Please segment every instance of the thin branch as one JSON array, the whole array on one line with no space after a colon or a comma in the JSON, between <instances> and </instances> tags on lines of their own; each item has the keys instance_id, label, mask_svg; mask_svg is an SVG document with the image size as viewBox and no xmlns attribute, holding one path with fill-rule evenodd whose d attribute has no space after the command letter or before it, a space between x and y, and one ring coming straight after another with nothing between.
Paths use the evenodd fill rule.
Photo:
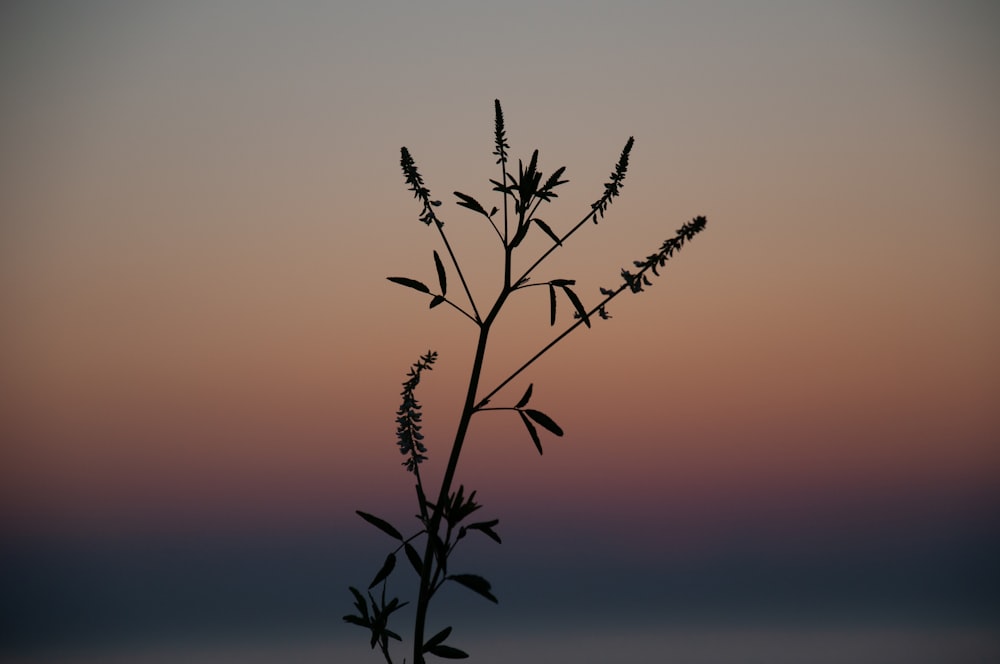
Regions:
<instances>
[{"instance_id":1,"label":"thin branch","mask_svg":"<svg viewBox=\"0 0 1000 664\"><path fill-rule=\"evenodd\" d=\"M460 313L471 320L474 323L478 324L481 322L475 318L459 306L446 297L442 302L451 306Z\"/></svg>"},{"instance_id":2,"label":"thin branch","mask_svg":"<svg viewBox=\"0 0 1000 664\"><path fill-rule=\"evenodd\" d=\"M493 221L492 217L487 216L487 218L491 224L497 234L501 244L505 246L506 242L504 236L501 232L497 225Z\"/></svg>"},{"instance_id":3,"label":"thin branch","mask_svg":"<svg viewBox=\"0 0 1000 664\"><path fill-rule=\"evenodd\" d=\"M509 145L506 140L506 135L505 124L501 105L499 99L495 99L494 107L495 109L495 150L493 154L498 157L497 163L501 166L501 175L500 182L506 184L507 178L507 172L506 167L508 159L507 149L509 149ZM508 198L507 192L504 191L503 203L504 215L504 231L502 239L505 248L509 241Z\"/></svg>"},{"instance_id":4,"label":"thin branch","mask_svg":"<svg viewBox=\"0 0 1000 664\"><path fill-rule=\"evenodd\" d=\"M406 181L414 195L422 204L422 209L419 220L428 225L432 223L436 226L448 252L474 312L476 322L480 323L481 319L474 300L456 256L443 230L443 223L436 214L434 208L441 205L441 201L431 199L429 188L424 186L424 182L408 149L404 145L401 149L401 158L400 163Z\"/></svg>"},{"instance_id":5,"label":"thin branch","mask_svg":"<svg viewBox=\"0 0 1000 664\"><path fill-rule=\"evenodd\" d=\"M634 143L634 137L629 137L616 164L615 169L611 174L608 182L604 185L605 191L601 198L592 204L590 212L582 219L554 245L552 246L527 269L515 283L520 283L554 251L559 247L584 224L590 220L597 222L597 215L603 217L604 213L614 198L619 195L627 172L630 153Z\"/></svg>"},{"instance_id":6,"label":"thin branch","mask_svg":"<svg viewBox=\"0 0 1000 664\"><path fill-rule=\"evenodd\" d=\"M499 391L530 366L543 355L578 327L584 323L582 318L576 322L551 341L517 369L478 402L475 407L475 411L485 410L484 405ZM622 285L614 294L605 298L599 306L588 312L588 316L598 312L600 308L624 290L628 286Z\"/></svg>"},{"instance_id":7,"label":"thin branch","mask_svg":"<svg viewBox=\"0 0 1000 664\"><path fill-rule=\"evenodd\" d=\"M560 238L559 242L554 244L539 257L518 279L515 283L520 284L525 279L554 251L563 245L563 243L588 221L590 221L597 213L596 209L593 209L583 218L568 232Z\"/></svg>"},{"instance_id":8,"label":"thin branch","mask_svg":"<svg viewBox=\"0 0 1000 664\"><path fill-rule=\"evenodd\" d=\"M673 237L667 239L656 254L650 255L643 261L634 261L633 264L641 269L634 274L622 269L622 275L625 281L614 290L601 290L606 296L600 303L588 311L586 317L582 317L551 341L517 369L478 402L475 408L476 412L484 409L485 404L498 392L543 355L587 320L602 311L608 303L627 289L634 293L641 292L644 285L649 285L648 272L658 275L658 269L692 237L705 228L707 222L704 216L700 216L682 226Z\"/></svg>"},{"instance_id":9,"label":"thin branch","mask_svg":"<svg viewBox=\"0 0 1000 664\"><path fill-rule=\"evenodd\" d=\"M460 267L456 256L443 230L443 222L435 218L435 224L443 241L465 291L475 315L474 320L477 324L481 324L482 320L467 282Z\"/></svg>"}]
</instances>

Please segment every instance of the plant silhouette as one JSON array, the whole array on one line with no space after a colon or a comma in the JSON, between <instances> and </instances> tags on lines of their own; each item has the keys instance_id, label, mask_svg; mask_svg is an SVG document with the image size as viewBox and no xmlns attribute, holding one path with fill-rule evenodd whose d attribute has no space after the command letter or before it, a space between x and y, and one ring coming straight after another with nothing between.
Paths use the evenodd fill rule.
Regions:
<instances>
[{"instance_id":1,"label":"plant silhouette","mask_svg":"<svg viewBox=\"0 0 1000 664\"><path fill-rule=\"evenodd\" d=\"M500 543L496 519L470 520L480 508L475 491L467 492L463 484L453 489L457 468L472 416L487 410L515 412L540 455L543 450L540 430L561 437L564 430L545 412L529 406L533 396L533 383L513 405L492 405L494 396L579 326L591 327L595 318L608 320L607 304L624 292L638 293L650 286L667 261L707 225L702 215L684 224L653 253L621 270L619 284L601 289L597 304L586 306L573 288L575 280L562 278L531 282L534 271L590 220L597 224L622 190L634 141L629 137L601 195L579 221L561 235L536 215L541 205L557 198L556 190L569 181L562 179L566 167L560 167L545 177L538 167L538 150L534 151L526 164L518 159L516 172L512 167L501 104L495 100L494 142L498 179L489 179L503 203L488 210L475 197L455 191L456 204L484 218L496 235L503 253L503 276L498 295L489 307L480 307L470 289L438 213L442 202L433 198L407 147L401 149L401 166L406 183L420 205L419 221L436 229L448 258L448 267L437 250L431 253L438 282L435 288L410 277L390 276L388 280L428 297L431 310L444 303L474 323L478 337L463 404L448 460L436 495L428 496L420 471L428 452L421 429L422 411L415 392L425 371L430 371L439 356L430 350L412 365L403 384L402 401L396 414L397 440L405 468L414 476L418 512L416 533L406 536L389 522L359 509L359 516L397 542L364 592L350 586L357 612L343 617L345 621L369 630L371 648L378 647L387 662L391 663L390 642L403 639L388 626L394 613L408 603L389 596L387 587L401 550L418 578L412 645L412 663L422 664L427 654L446 659L468 658L464 651L445 643L452 634L450 625L426 637L429 604L444 584L454 582L496 603L490 583L480 575L450 572L448 562L461 540L475 532ZM549 298L549 325L556 326L558 300L566 298L573 313L573 322L488 392L482 392L480 381L491 331L509 298L519 291L535 286L547 287ZM522 274L514 275L512 258L529 232L537 228L551 245ZM458 277L463 293L456 299L449 291L449 269Z\"/></svg>"}]
</instances>

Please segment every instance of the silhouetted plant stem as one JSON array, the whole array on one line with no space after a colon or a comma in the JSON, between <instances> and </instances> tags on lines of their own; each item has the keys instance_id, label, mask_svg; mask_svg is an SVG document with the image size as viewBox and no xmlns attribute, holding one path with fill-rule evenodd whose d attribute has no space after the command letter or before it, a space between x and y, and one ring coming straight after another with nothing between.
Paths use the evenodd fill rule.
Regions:
<instances>
[{"instance_id":1,"label":"silhouetted plant stem","mask_svg":"<svg viewBox=\"0 0 1000 664\"><path fill-rule=\"evenodd\" d=\"M479 322L481 318L470 290L468 284L460 267L456 256L443 230L443 223L437 220L435 223L438 229L439 233L446 248L458 275L474 313L474 321ZM459 311L465 312L459 308Z\"/></svg>"},{"instance_id":2,"label":"silhouetted plant stem","mask_svg":"<svg viewBox=\"0 0 1000 664\"><path fill-rule=\"evenodd\" d=\"M675 252L680 250L684 243L705 227L705 217L698 217L678 230L676 235L663 243L659 252L650 256L644 261L634 261L634 266L643 268L634 274L622 269L625 282L612 290L602 289L605 298L597 305L587 311L587 317L583 316L543 347L478 402L475 409L480 410L497 393L552 348L589 319L605 310L607 304L623 292L629 290L634 293L641 291L644 280L646 285L651 285L646 274L651 271L656 272Z\"/></svg>"},{"instance_id":3,"label":"silhouetted plant stem","mask_svg":"<svg viewBox=\"0 0 1000 664\"><path fill-rule=\"evenodd\" d=\"M453 308L474 323L479 324L480 321L475 317L467 312L449 299L445 298L443 301L443 303L447 304Z\"/></svg>"},{"instance_id":4,"label":"silhouetted plant stem","mask_svg":"<svg viewBox=\"0 0 1000 664\"><path fill-rule=\"evenodd\" d=\"M380 649L387 664L394 664L389 652L388 645L387 643L383 643L379 642Z\"/></svg>"},{"instance_id":5,"label":"silhouetted plant stem","mask_svg":"<svg viewBox=\"0 0 1000 664\"><path fill-rule=\"evenodd\" d=\"M423 559L423 566L416 610L414 629L414 664L424 663L422 649L428 606L433 587L431 572L434 555L434 548L440 527L444 508L448 501L469 425L476 410L476 400L491 328L511 291L510 285L511 247L505 250L505 270L503 287L488 315L481 323L476 349L462 411L436 503L428 527L428 536Z\"/></svg>"},{"instance_id":6,"label":"silhouetted plant stem","mask_svg":"<svg viewBox=\"0 0 1000 664\"><path fill-rule=\"evenodd\" d=\"M504 247L509 246L509 205L508 198L509 194L505 191L503 195L504 231L503 238L503 243ZM506 181L507 177L506 166L506 159L501 164L501 182Z\"/></svg>"},{"instance_id":7,"label":"silhouetted plant stem","mask_svg":"<svg viewBox=\"0 0 1000 664\"><path fill-rule=\"evenodd\" d=\"M441 201L432 199L428 188L424 185L423 178L419 173L414 160L408 149L404 145L401 149L400 163L406 181L415 198L421 201L422 209L419 220L427 225L434 223L447 250L474 312L476 321L480 320L480 316L460 265L443 229L444 223L438 217L434 210L441 205Z\"/></svg>"},{"instance_id":8,"label":"silhouetted plant stem","mask_svg":"<svg viewBox=\"0 0 1000 664\"><path fill-rule=\"evenodd\" d=\"M496 99L494 104L495 112L495 150L493 154L498 157L497 162L500 166L501 175L500 182L506 183L507 179L507 169L506 169L508 157L507 150L509 146L506 141L506 137L505 124L502 109L498 99ZM509 193L504 190L503 195L504 229L504 233L502 239L504 247L509 247L508 210L508 199Z\"/></svg>"},{"instance_id":9,"label":"silhouetted plant stem","mask_svg":"<svg viewBox=\"0 0 1000 664\"><path fill-rule=\"evenodd\" d=\"M521 274L516 283L520 284L552 253L557 249L562 246L564 242L588 221L594 218L597 210L593 210L582 219L566 233L560 237L559 242L552 245L528 268Z\"/></svg>"},{"instance_id":10,"label":"silhouetted plant stem","mask_svg":"<svg viewBox=\"0 0 1000 664\"><path fill-rule=\"evenodd\" d=\"M481 334L467 392L466 403L459 421L448 464L428 527L428 535L423 557L423 565L418 594L414 627L413 646L413 660L415 664L422 664L424 660L422 651L428 606L432 590L432 568L444 506L448 500L461 451L472 415L472 410L468 404L474 400L478 386L485 349L486 329Z\"/></svg>"}]
</instances>

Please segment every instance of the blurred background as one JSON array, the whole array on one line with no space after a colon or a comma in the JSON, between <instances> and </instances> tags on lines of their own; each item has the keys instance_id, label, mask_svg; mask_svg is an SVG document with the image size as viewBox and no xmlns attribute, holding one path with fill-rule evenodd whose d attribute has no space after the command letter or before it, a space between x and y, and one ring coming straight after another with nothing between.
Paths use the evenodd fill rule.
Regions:
<instances>
[{"instance_id":1,"label":"blurred background","mask_svg":"<svg viewBox=\"0 0 1000 664\"><path fill-rule=\"evenodd\" d=\"M570 228L599 196L628 136L637 138L624 190L600 225L588 225L533 276L574 279L585 303L696 214L710 223L648 292L615 300L611 319L575 333L495 399L512 403L534 382L533 404L565 428L565 438L544 437L542 457L512 414L486 412L475 419L457 479L475 490L505 542L472 542L452 565L492 580L498 606L460 589L446 594L431 626L456 625L451 642L482 662L959 662L998 659L1000 463L1000 188L999 10L986 2L508 2L502 3L136 2L5 2L0 19L0 660L29 663L375 661L363 631L340 622L352 607L347 585L366 586L392 542L353 514L366 509L407 528L415 525L412 483L395 444L394 416L406 370L428 348L441 356L420 385L429 453L424 478L436 482L446 459L474 346L474 327L460 315L384 278L401 275L433 283L437 233L423 225L399 170L399 147L412 151L478 298L491 298L502 275L497 237L481 217L453 204L455 189L494 205L493 99L503 102L512 154L526 159L536 147L545 174L564 164L569 182L539 215L558 232ZM528 289L514 301L497 330L483 380L489 390L552 337L545 289ZM401 567L391 588L409 598L416 578ZM525 267L547 246L537 233L523 247ZM564 300L556 330L572 320Z\"/></svg>"}]
</instances>

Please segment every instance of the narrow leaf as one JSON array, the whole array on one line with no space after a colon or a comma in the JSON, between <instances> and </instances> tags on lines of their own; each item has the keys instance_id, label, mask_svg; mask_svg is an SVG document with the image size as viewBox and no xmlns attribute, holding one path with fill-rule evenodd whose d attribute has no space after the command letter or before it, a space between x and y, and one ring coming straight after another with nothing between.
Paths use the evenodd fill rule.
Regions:
<instances>
[{"instance_id":1,"label":"narrow leaf","mask_svg":"<svg viewBox=\"0 0 1000 664\"><path fill-rule=\"evenodd\" d=\"M561 180L559 179L565 171L565 167L560 167L548 178L540 193L548 200L558 196L552 190L556 187L568 182L568 180Z\"/></svg>"},{"instance_id":2,"label":"narrow leaf","mask_svg":"<svg viewBox=\"0 0 1000 664\"><path fill-rule=\"evenodd\" d=\"M441 260L437 252L435 250L433 254L442 296L446 295L447 291L447 282L445 270Z\"/></svg>"},{"instance_id":3,"label":"narrow leaf","mask_svg":"<svg viewBox=\"0 0 1000 664\"><path fill-rule=\"evenodd\" d=\"M533 153L527 169L523 172L521 185L533 197L537 189L537 184L540 180L540 173L537 172L537 164L539 151L536 148ZM528 197L524 197L526 202Z\"/></svg>"},{"instance_id":4,"label":"narrow leaf","mask_svg":"<svg viewBox=\"0 0 1000 664\"><path fill-rule=\"evenodd\" d=\"M530 436L540 455L544 454L543 453L541 442L536 429L524 412L519 410L518 412Z\"/></svg>"},{"instance_id":5,"label":"narrow leaf","mask_svg":"<svg viewBox=\"0 0 1000 664\"><path fill-rule=\"evenodd\" d=\"M563 430L547 415L539 411L530 409L527 409L523 411L527 416L549 431L557 436L563 436Z\"/></svg>"},{"instance_id":6,"label":"narrow leaf","mask_svg":"<svg viewBox=\"0 0 1000 664\"><path fill-rule=\"evenodd\" d=\"M432 647L442 644L450 634L453 628L450 625L439 632L426 641L423 647L423 652L427 652Z\"/></svg>"},{"instance_id":7,"label":"narrow leaf","mask_svg":"<svg viewBox=\"0 0 1000 664\"><path fill-rule=\"evenodd\" d=\"M529 384L528 388L522 397L515 406L515 408L521 408L525 406L529 402L532 392L533 384Z\"/></svg>"},{"instance_id":8,"label":"narrow leaf","mask_svg":"<svg viewBox=\"0 0 1000 664\"><path fill-rule=\"evenodd\" d=\"M346 622L357 625L362 627L369 628L371 624L369 620L367 620L355 615L345 615L342 619Z\"/></svg>"},{"instance_id":9,"label":"narrow leaf","mask_svg":"<svg viewBox=\"0 0 1000 664\"><path fill-rule=\"evenodd\" d=\"M430 289L426 285L419 281L404 277L386 277L390 281L417 290L424 293L430 293Z\"/></svg>"},{"instance_id":10,"label":"narrow leaf","mask_svg":"<svg viewBox=\"0 0 1000 664\"><path fill-rule=\"evenodd\" d=\"M350 585L349 589L352 593L356 600L356 604L366 617L367 615L367 601L363 595L357 589Z\"/></svg>"},{"instance_id":11,"label":"narrow leaf","mask_svg":"<svg viewBox=\"0 0 1000 664\"><path fill-rule=\"evenodd\" d=\"M421 557L413 546L407 542L404 546L405 553L410 563L419 576L422 574L423 563Z\"/></svg>"},{"instance_id":12,"label":"narrow leaf","mask_svg":"<svg viewBox=\"0 0 1000 664\"><path fill-rule=\"evenodd\" d=\"M470 657L467 653L459 649L449 646L441 644L428 649L429 653L445 659L464 659Z\"/></svg>"},{"instance_id":13,"label":"narrow leaf","mask_svg":"<svg viewBox=\"0 0 1000 664\"><path fill-rule=\"evenodd\" d=\"M445 297L442 295L437 295L432 298L428 308L432 309L444 302L445 302Z\"/></svg>"},{"instance_id":14,"label":"narrow leaf","mask_svg":"<svg viewBox=\"0 0 1000 664\"><path fill-rule=\"evenodd\" d=\"M550 326L554 326L556 319L556 307L557 303L555 289L550 283L549 287L550 303Z\"/></svg>"},{"instance_id":15,"label":"narrow leaf","mask_svg":"<svg viewBox=\"0 0 1000 664\"><path fill-rule=\"evenodd\" d=\"M457 204L484 215L485 216L489 216L485 209L477 200L472 197L457 191L453 194L461 200Z\"/></svg>"},{"instance_id":16,"label":"narrow leaf","mask_svg":"<svg viewBox=\"0 0 1000 664\"><path fill-rule=\"evenodd\" d=\"M357 514L370 523L392 537L399 540L403 540L401 533L390 524L384 520L380 518L365 512L357 510Z\"/></svg>"},{"instance_id":17,"label":"narrow leaf","mask_svg":"<svg viewBox=\"0 0 1000 664\"><path fill-rule=\"evenodd\" d=\"M568 287L564 286L563 289L566 294L569 298L579 314L585 325L589 328L591 325L588 314L582 303L575 293Z\"/></svg>"},{"instance_id":18,"label":"narrow leaf","mask_svg":"<svg viewBox=\"0 0 1000 664\"><path fill-rule=\"evenodd\" d=\"M567 286L575 285L577 281L570 279L554 279L549 282L552 286L564 288Z\"/></svg>"},{"instance_id":19,"label":"narrow leaf","mask_svg":"<svg viewBox=\"0 0 1000 664\"><path fill-rule=\"evenodd\" d=\"M502 543L498 534L493 530L493 526L497 525L499 521L498 518L487 522L481 522L470 524L467 528L481 531L498 543Z\"/></svg>"},{"instance_id":20,"label":"narrow leaf","mask_svg":"<svg viewBox=\"0 0 1000 664\"><path fill-rule=\"evenodd\" d=\"M395 567L396 561L396 557L394 553L389 553L382 567L376 575L369 586L369 590L375 586L389 576Z\"/></svg>"},{"instance_id":21,"label":"narrow leaf","mask_svg":"<svg viewBox=\"0 0 1000 664\"><path fill-rule=\"evenodd\" d=\"M545 222L537 218L532 219L557 245L561 246L562 244L560 239Z\"/></svg>"},{"instance_id":22,"label":"narrow leaf","mask_svg":"<svg viewBox=\"0 0 1000 664\"><path fill-rule=\"evenodd\" d=\"M484 578L480 576L471 574L457 574L448 576L447 578L455 581L495 603L499 603L497 599L490 591L492 585Z\"/></svg>"},{"instance_id":23,"label":"narrow leaf","mask_svg":"<svg viewBox=\"0 0 1000 664\"><path fill-rule=\"evenodd\" d=\"M447 558L448 552L445 544L440 537L428 533L433 554L438 563L441 568L447 568Z\"/></svg>"},{"instance_id":24,"label":"narrow leaf","mask_svg":"<svg viewBox=\"0 0 1000 664\"><path fill-rule=\"evenodd\" d=\"M530 227L530 222L526 222L519 227L516 232L510 243L510 247L516 247L522 242L526 235Z\"/></svg>"}]
</instances>

